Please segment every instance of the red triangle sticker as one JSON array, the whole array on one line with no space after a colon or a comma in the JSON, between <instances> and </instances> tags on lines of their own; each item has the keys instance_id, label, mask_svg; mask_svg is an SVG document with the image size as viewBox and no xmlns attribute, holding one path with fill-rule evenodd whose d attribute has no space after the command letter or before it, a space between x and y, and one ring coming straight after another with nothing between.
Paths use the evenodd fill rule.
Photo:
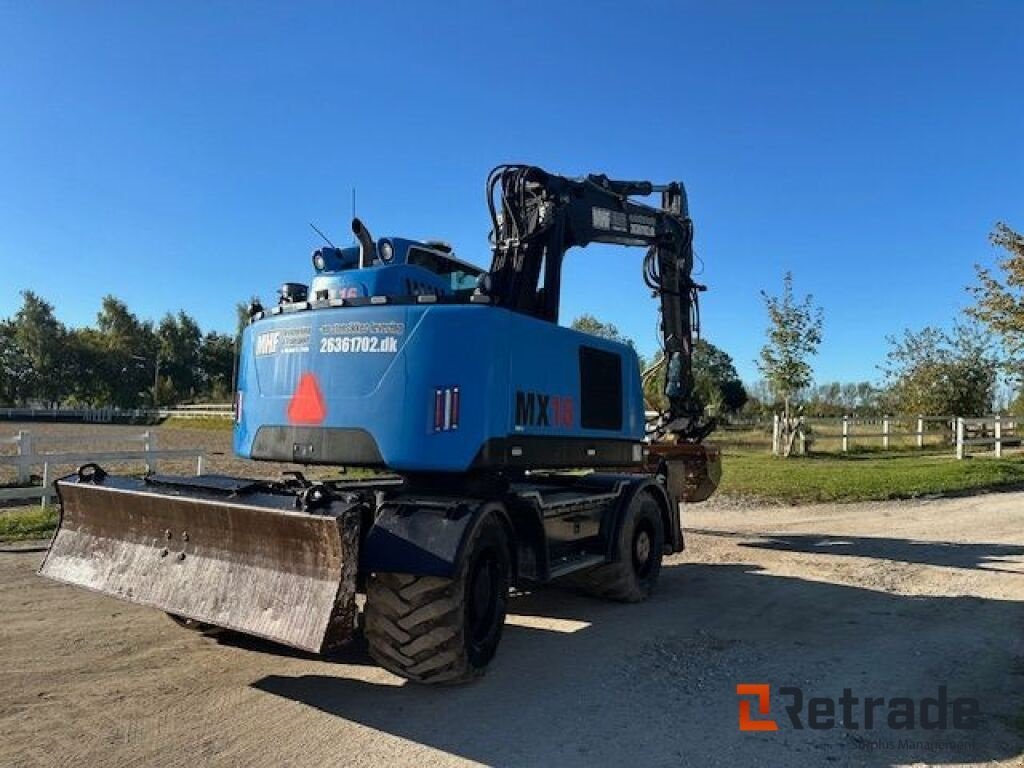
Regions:
<instances>
[{"instance_id":1,"label":"red triangle sticker","mask_svg":"<svg viewBox=\"0 0 1024 768\"><path fill-rule=\"evenodd\" d=\"M307 372L302 375L289 403L287 413L289 422L299 424L321 424L326 416L326 409L324 399L315 375Z\"/></svg>"}]
</instances>

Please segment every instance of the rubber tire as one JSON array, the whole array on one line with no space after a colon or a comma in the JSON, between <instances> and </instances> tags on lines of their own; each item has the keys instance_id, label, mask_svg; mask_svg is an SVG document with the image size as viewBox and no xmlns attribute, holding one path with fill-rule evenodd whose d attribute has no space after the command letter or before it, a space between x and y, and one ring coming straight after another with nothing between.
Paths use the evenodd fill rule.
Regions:
<instances>
[{"instance_id":1,"label":"rubber tire","mask_svg":"<svg viewBox=\"0 0 1024 768\"><path fill-rule=\"evenodd\" d=\"M660 571L664 548L664 526L660 506L648 493L642 493L632 499L622 522L616 546L615 561L567 577L566 582L572 587L591 595L620 602L640 602L648 598L655 587ZM649 559L643 568L639 568L634 558L634 543L639 528L649 535Z\"/></svg>"},{"instance_id":2,"label":"rubber tire","mask_svg":"<svg viewBox=\"0 0 1024 768\"><path fill-rule=\"evenodd\" d=\"M394 674L421 684L449 684L469 681L482 674L496 652L506 614L510 581L511 559L507 534L496 512L490 510L483 513L470 536L459 572L455 579L395 573L374 573L368 578L365 611L365 634L370 654L377 663ZM479 565L491 565L494 580L493 597L486 602L494 610L485 622L488 631L475 643L469 622L470 575L476 573Z\"/></svg>"}]
</instances>

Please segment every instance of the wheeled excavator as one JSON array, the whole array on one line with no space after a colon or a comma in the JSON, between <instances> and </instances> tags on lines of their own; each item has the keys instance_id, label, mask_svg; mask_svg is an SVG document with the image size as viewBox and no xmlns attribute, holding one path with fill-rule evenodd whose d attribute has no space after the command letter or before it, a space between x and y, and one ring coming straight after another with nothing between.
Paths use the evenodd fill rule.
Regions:
<instances>
[{"instance_id":1,"label":"wheeled excavator","mask_svg":"<svg viewBox=\"0 0 1024 768\"><path fill-rule=\"evenodd\" d=\"M644 600L656 585L663 556L683 550L680 503L706 499L721 475L719 454L701 441L714 429L695 393L691 364L700 287L693 279L693 228L683 184L614 180L600 174L571 179L528 165L501 165L487 177L492 263L487 271L459 259L445 242L373 237L361 220L353 220L354 246L316 248L311 283L285 283L271 308L254 301L241 344L233 439L235 453L250 460L293 463L297 469L274 481L210 474L195 476L116 476L91 463L56 483L62 518L40 569L43 576L165 611L186 627L243 632L315 653L330 653L362 631L374 660L399 676L422 683L460 682L482 674L497 650L512 589L556 582L625 603ZM662 357L644 376L663 377L665 409L652 415L645 406L644 379L632 347L558 325L562 267L569 251L595 243L645 247L642 275L659 302ZM309 480L301 468L318 465L369 470L326 480ZM642 201L660 194L660 206Z\"/></svg>"}]
</instances>

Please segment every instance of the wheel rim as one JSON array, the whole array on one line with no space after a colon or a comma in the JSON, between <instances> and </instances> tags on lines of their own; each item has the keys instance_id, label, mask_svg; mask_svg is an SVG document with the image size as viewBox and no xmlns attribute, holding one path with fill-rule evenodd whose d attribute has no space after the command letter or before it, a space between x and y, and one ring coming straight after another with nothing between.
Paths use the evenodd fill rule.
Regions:
<instances>
[{"instance_id":1,"label":"wheel rim","mask_svg":"<svg viewBox=\"0 0 1024 768\"><path fill-rule=\"evenodd\" d=\"M645 579L650 575L654 561L654 541L653 532L650 525L646 522L636 528L633 539L632 554L634 571L640 579Z\"/></svg>"}]
</instances>

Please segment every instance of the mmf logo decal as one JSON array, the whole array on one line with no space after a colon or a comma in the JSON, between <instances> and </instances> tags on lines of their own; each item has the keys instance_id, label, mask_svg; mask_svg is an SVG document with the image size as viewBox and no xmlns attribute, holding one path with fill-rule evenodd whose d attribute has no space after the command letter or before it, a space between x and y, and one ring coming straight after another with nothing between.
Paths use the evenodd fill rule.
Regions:
<instances>
[{"instance_id":1,"label":"mmf logo decal","mask_svg":"<svg viewBox=\"0 0 1024 768\"><path fill-rule=\"evenodd\" d=\"M256 336L255 352L256 356L274 355L280 353L304 353L309 351L309 344L311 333L311 326L303 326L287 328L262 333Z\"/></svg>"}]
</instances>

